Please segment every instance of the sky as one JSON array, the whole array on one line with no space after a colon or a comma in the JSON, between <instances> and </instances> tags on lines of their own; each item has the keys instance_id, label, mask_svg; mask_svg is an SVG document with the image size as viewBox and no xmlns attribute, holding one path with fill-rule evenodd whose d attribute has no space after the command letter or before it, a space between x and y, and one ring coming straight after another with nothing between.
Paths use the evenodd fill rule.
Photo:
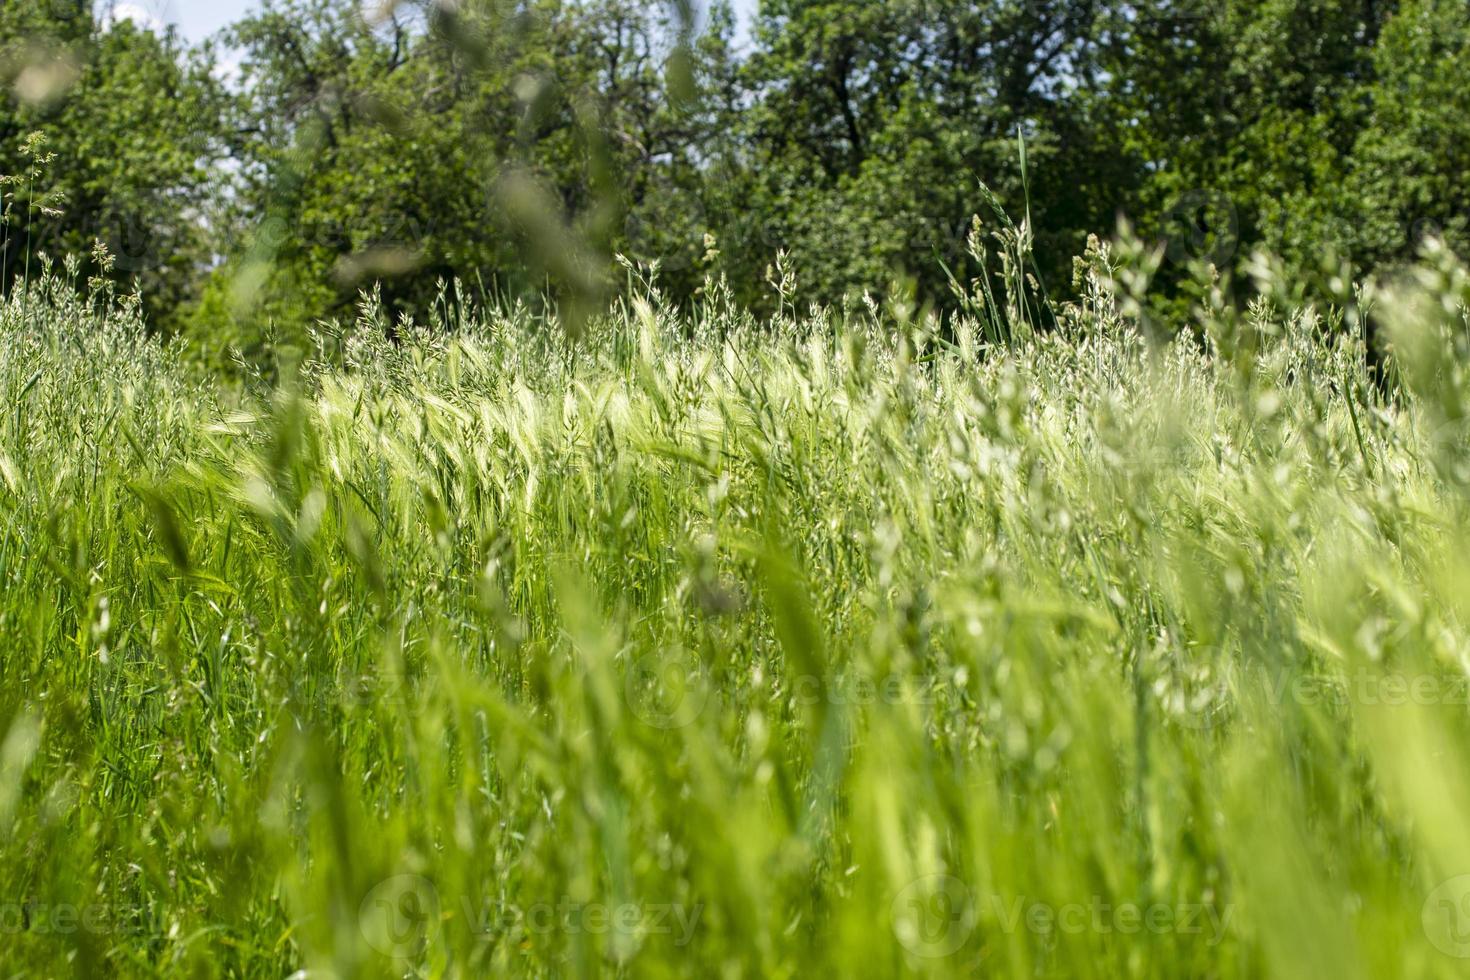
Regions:
<instances>
[{"instance_id":1,"label":"sky","mask_svg":"<svg viewBox=\"0 0 1470 980\"><path fill-rule=\"evenodd\" d=\"M167 23L177 24L184 36L193 41L201 40L239 18L255 5L254 0L114 0L112 5L116 16L123 16L155 27ZM736 7L744 18L754 9L756 0L735 0Z\"/></svg>"},{"instance_id":2,"label":"sky","mask_svg":"<svg viewBox=\"0 0 1470 980\"><path fill-rule=\"evenodd\" d=\"M117 0L111 4L114 16L125 18L156 28L166 23L178 24L185 37L195 41L203 39L243 15L253 4L252 0Z\"/></svg>"}]
</instances>

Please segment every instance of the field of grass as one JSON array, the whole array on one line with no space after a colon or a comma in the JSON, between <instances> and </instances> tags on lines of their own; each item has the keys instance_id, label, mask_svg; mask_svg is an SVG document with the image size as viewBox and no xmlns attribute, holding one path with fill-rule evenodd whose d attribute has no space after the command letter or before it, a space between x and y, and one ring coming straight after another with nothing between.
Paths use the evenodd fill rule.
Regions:
<instances>
[{"instance_id":1,"label":"field of grass","mask_svg":"<svg viewBox=\"0 0 1470 980\"><path fill-rule=\"evenodd\" d=\"M1086 301L1041 336L997 312L938 338L924 321L878 305L753 321L719 302L675 316L649 286L575 342L527 310L467 311L388 341L377 309L274 383L226 393L145 333L133 308L47 278L0 302L0 975L760 977L1459 977L1470 958L1470 546L1470 372L1467 275L1447 256L1430 256L1419 280L1341 314L1294 310L1281 282L1243 313L1202 298L1197 330L1170 344L1153 343L1135 278L1111 275L1105 250L1083 271ZM1382 376L1371 373L1362 336L1370 314L1393 346Z\"/></svg>"}]
</instances>

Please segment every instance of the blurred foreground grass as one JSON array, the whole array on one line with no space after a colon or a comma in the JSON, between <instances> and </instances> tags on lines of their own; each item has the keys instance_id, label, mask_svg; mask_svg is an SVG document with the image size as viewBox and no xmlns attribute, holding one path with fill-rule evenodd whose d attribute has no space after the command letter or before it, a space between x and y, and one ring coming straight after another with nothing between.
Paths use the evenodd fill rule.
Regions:
<instances>
[{"instance_id":1,"label":"blurred foreground grass","mask_svg":"<svg viewBox=\"0 0 1470 980\"><path fill-rule=\"evenodd\" d=\"M1386 384L1369 375L1360 320L1263 301L1239 314L1203 297L1197 338L1151 344L1101 252L1083 276L1085 303L1045 336L962 323L946 340L876 307L754 323L719 301L677 318L651 288L573 343L524 310L470 312L388 342L375 308L273 391L227 400L143 332L134 310L45 278L0 304L0 969L5 976L671 976L1458 977L1470 959L1470 718L1466 707L1470 586L1466 274L1446 255L1430 255L1416 283L1376 298L1375 316L1393 345Z\"/></svg>"}]
</instances>

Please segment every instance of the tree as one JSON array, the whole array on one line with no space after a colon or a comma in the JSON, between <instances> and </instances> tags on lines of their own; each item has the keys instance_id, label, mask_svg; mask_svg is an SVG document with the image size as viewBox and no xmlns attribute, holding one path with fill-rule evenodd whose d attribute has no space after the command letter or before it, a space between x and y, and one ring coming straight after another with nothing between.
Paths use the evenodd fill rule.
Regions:
<instances>
[{"instance_id":1,"label":"tree","mask_svg":"<svg viewBox=\"0 0 1470 980\"><path fill-rule=\"evenodd\" d=\"M1390 264L1410 259L1425 234L1441 235L1462 254L1470 254L1470 137L1470 90L1465 83L1465 71L1470 62L1470 6L1456 0L1409 0L1387 24L1374 54L1376 79L1368 92L1368 122L1357 136L1340 211L1343 230L1357 257L1366 265Z\"/></svg>"},{"instance_id":2,"label":"tree","mask_svg":"<svg viewBox=\"0 0 1470 980\"><path fill-rule=\"evenodd\" d=\"M1109 158L1095 154L1098 141L1091 113L1093 33L1100 5L1092 0L901 0L877 5L856 0L769 0L762 4L747 79L754 99L749 128L756 173L754 197L766 223L743 249L757 253L777 242L791 249L799 278L815 297L830 299L904 275L913 276L928 297L943 298L947 291L945 266L959 267L972 214L987 212L979 186L983 181L1018 218L1030 210L1041 256L1053 257L1049 272L1057 275L1085 240L1086 231L1111 218L1120 176ZM1033 184L1023 187L1018 139L1026 140Z\"/></svg>"},{"instance_id":3,"label":"tree","mask_svg":"<svg viewBox=\"0 0 1470 980\"><path fill-rule=\"evenodd\" d=\"M1396 3L1386 0L1145 0L1113 6L1101 35L1101 63L1107 82L1106 107L1122 140L1117 151L1142 178L1126 211L1140 229L1170 243L1175 275L1184 260L1205 259L1229 269L1255 245L1282 252L1297 262L1313 262L1333 230L1334 198L1345 177L1358 135L1372 121L1364 112L1365 94L1375 78L1375 45Z\"/></svg>"},{"instance_id":4,"label":"tree","mask_svg":"<svg viewBox=\"0 0 1470 980\"><path fill-rule=\"evenodd\" d=\"M0 284L38 267L38 253L88 255L95 240L106 244L115 258L113 274L123 285L139 284L154 325L171 329L210 258L207 231L200 220L222 149L218 123L224 98L207 52L188 52L173 33L156 34L123 20L104 28L93 19L90 4L7 2L0 6L0 80L8 81L0 95L0 174L29 174L32 163L23 151L33 133L42 133L51 162L38 177L6 188L12 205L0 259Z\"/></svg>"},{"instance_id":5,"label":"tree","mask_svg":"<svg viewBox=\"0 0 1470 980\"><path fill-rule=\"evenodd\" d=\"M247 52L242 68L247 97L240 106L238 224L258 230L215 278L207 320L234 312L242 331L262 316L262 307L240 304L241 298L263 301L265 315L296 330L316 319L349 313L361 289L373 284L390 307L406 314L427 312L444 283L456 279L506 295L540 294L549 284L565 303L589 305L601 290L612 251L673 255L680 245L669 238L697 224L700 156L714 126L700 99L704 65L727 57L728 10L681 53L675 39L691 32L673 13L630 0L503 2L484 0L452 9L434 4L394 10L380 23L367 23L348 0L290 0L271 4L234 28L231 38Z\"/></svg>"}]
</instances>

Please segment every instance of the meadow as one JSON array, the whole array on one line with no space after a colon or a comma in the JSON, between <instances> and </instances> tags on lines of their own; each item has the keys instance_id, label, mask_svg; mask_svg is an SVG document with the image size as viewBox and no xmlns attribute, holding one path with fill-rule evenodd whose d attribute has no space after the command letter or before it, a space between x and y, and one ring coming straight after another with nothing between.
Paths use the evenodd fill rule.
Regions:
<instances>
[{"instance_id":1,"label":"meadow","mask_svg":"<svg viewBox=\"0 0 1470 980\"><path fill-rule=\"evenodd\" d=\"M775 317L755 319L713 283L694 305L675 309L647 269L630 269L626 300L575 336L526 306L478 307L449 290L427 323L396 323L369 297L354 324L319 331L312 349L233 390L192 367L184 350L148 335L136 302L56 269L12 290L0 304L0 967L3 976L396 977L1461 977L1470 956L1469 446L1470 276L1447 252L1428 250L1417 274L1371 290L1332 282L1340 302L1312 305L1261 261L1256 300L1239 309L1205 277L1185 329L1166 337L1135 255L1099 244L1078 264L1078 301L1042 327L1023 290L969 295L966 314L943 324L898 302L809 308L785 279Z\"/></svg>"}]
</instances>

